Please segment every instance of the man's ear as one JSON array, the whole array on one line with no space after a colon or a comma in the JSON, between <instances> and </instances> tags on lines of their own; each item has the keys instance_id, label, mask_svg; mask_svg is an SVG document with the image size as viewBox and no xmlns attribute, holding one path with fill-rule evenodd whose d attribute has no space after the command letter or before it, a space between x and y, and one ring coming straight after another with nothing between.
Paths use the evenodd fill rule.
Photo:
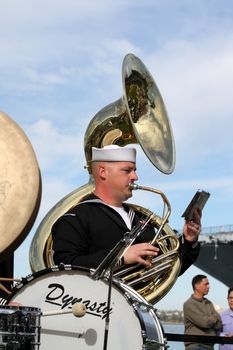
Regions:
<instances>
[{"instance_id":1,"label":"man's ear","mask_svg":"<svg viewBox=\"0 0 233 350\"><path fill-rule=\"evenodd\" d=\"M102 180L105 180L106 178L106 167L104 165L100 165L99 168L99 175Z\"/></svg>"}]
</instances>

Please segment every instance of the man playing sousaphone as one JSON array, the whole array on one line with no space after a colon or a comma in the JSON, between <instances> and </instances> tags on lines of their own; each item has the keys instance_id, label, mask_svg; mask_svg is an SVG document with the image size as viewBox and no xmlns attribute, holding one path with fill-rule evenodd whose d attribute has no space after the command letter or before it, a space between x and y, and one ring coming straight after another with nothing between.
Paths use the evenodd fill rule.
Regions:
<instances>
[{"instance_id":1,"label":"man playing sousaphone","mask_svg":"<svg viewBox=\"0 0 233 350\"><path fill-rule=\"evenodd\" d=\"M170 204L165 196L161 191L136 185L132 186L137 179L136 170L136 150L128 144L139 144L147 157L157 169L166 174L170 174L174 170L175 162L175 147L172 130L162 97L150 73L140 59L132 54L127 54L123 60L122 73L123 97L103 108L92 118L86 130L84 140L84 150L90 177L88 183L72 192L52 208L39 227L32 241L30 251L30 265L34 272L59 263L69 264L91 268L97 268L100 264L108 262L111 256L107 254L120 245L125 237L125 233L130 231L131 237L138 224L145 220L149 211L137 205L125 203L132 195L132 189L140 189L150 191L161 196L168 213L161 218L157 214L153 217L133 245L129 244L127 250L120 251L117 257L124 256L116 262L111 262L111 268L117 264L120 268L114 271L114 276L134 289L149 302L153 302L167 293L174 283L178 275L183 273L196 259L200 248L197 240L200 229L200 221L201 211L196 210L193 219L185 223L182 237L178 239L177 235L167 224L170 213ZM135 268L141 270L125 276L126 265L131 271Z\"/></svg>"},{"instance_id":2,"label":"man playing sousaphone","mask_svg":"<svg viewBox=\"0 0 233 350\"><path fill-rule=\"evenodd\" d=\"M61 263L82 266L90 268L96 268L111 250L124 236L126 232L131 230L142 218L141 213L136 212L125 203L132 195L132 190L129 185L139 179L136 173L136 149L129 147L121 147L114 145L110 145L103 148L92 148L92 158L91 165L92 173L95 184L94 192L86 197L84 201L75 206L59 218L53 226L52 231L53 238L54 262L57 264ZM180 238L179 254L181 263L180 275L196 260L200 247L198 240L201 224L201 214L200 210L195 210L193 221L186 221L183 228L183 234ZM127 265L138 263L149 269L151 265L151 260L147 257L154 257L160 254L158 247L150 244L155 234L153 226L149 223L144 230L136 240L133 245L126 250L119 264Z\"/></svg>"}]
</instances>

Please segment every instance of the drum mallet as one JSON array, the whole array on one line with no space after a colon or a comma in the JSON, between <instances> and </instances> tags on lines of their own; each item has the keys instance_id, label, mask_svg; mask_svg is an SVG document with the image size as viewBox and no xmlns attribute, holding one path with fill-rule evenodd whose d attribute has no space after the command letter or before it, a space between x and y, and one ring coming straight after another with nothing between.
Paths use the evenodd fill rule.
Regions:
<instances>
[{"instance_id":1,"label":"drum mallet","mask_svg":"<svg viewBox=\"0 0 233 350\"><path fill-rule=\"evenodd\" d=\"M46 311L42 312L41 316L48 316L59 315L73 313L74 316L78 317L82 317L84 316L86 312L86 308L84 304L80 303L76 303L72 305L72 309L68 310L64 310Z\"/></svg>"}]
</instances>

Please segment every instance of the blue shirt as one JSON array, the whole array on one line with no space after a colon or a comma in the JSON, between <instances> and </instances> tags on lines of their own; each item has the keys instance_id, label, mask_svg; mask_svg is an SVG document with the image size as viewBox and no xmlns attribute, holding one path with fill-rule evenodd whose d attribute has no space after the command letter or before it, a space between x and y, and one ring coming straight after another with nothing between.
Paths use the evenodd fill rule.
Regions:
<instances>
[{"instance_id":1,"label":"blue shirt","mask_svg":"<svg viewBox=\"0 0 233 350\"><path fill-rule=\"evenodd\" d=\"M221 336L225 336L227 334L233 334L233 312L231 309L227 309L220 314L222 321L223 326L222 331L219 335ZM223 345L219 345L219 350L233 350L233 344L225 344Z\"/></svg>"}]
</instances>

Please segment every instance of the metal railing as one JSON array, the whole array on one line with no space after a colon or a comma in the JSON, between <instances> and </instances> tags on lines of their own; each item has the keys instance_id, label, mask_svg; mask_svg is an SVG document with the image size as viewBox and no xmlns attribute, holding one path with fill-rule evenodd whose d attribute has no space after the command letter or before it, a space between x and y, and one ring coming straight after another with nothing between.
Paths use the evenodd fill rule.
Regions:
<instances>
[{"instance_id":1,"label":"metal railing","mask_svg":"<svg viewBox=\"0 0 233 350\"><path fill-rule=\"evenodd\" d=\"M233 233L233 225L231 224L232 225L227 225L215 226L202 228L201 233L201 234L210 235L226 233Z\"/></svg>"},{"instance_id":2,"label":"metal railing","mask_svg":"<svg viewBox=\"0 0 233 350\"><path fill-rule=\"evenodd\" d=\"M189 342L205 344L233 344L233 337L217 336L213 336L189 335L183 334L169 333L165 333L165 336L168 341L181 342Z\"/></svg>"},{"instance_id":3,"label":"metal railing","mask_svg":"<svg viewBox=\"0 0 233 350\"><path fill-rule=\"evenodd\" d=\"M203 227L200 234L199 239L200 243L202 241L208 241L217 239L221 241L233 241L233 224L228 224L230 225L213 226L209 227ZM179 230L178 233L181 234L183 230Z\"/></svg>"}]
</instances>

